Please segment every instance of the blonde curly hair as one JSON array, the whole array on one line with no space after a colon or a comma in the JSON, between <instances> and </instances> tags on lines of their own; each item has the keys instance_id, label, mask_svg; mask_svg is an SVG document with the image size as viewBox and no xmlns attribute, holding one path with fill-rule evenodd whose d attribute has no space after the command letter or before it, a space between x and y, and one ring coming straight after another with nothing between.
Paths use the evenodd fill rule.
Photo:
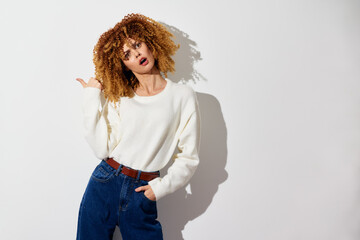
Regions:
<instances>
[{"instance_id":1,"label":"blonde curly hair","mask_svg":"<svg viewBox=\"0 0 360 240\"><path fill-rule=\"evenodd\" d=\"M101 35L93 51L93 61L95 65L95 78L100 81L103 87L104 97L110 101L115 103L123 96L133 97L135 89L139 86L139 82L131 70L127 71L123 61L125 58L123 50L124 44L130 45L129 38L145 43L154 55L155 63L155 67L167 77L167 71L174 72L175 61L170 57L180 48L180 44L177 45L169 38L174 36L164 26L150 18L138 13L132 13L127 15L117 24Z\"/></svg>"}]
</instances>

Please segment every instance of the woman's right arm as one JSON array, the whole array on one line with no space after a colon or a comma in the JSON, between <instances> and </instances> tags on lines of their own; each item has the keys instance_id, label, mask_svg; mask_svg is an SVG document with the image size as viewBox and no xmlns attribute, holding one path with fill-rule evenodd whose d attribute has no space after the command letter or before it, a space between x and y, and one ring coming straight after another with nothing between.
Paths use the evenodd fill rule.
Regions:
<instances>
[{"instance_id":1,"label":"woman's right arm","mask_svg":"<svg viewBox=\"0 0 360 240\"><path fill-rule=\"evenodd\" d=\"M82 100L83 120L83 133L86 140L92 149L95 155L99 159L103 159L107 158L118 142L118 138L116 134L118 130L120 119L118 112L111 105L107 100L101 110L100 112L99 110L101 103L101 85L90 84L91 79L88 84L84 87L83 92Z\"/></svg>"}]
</instances>

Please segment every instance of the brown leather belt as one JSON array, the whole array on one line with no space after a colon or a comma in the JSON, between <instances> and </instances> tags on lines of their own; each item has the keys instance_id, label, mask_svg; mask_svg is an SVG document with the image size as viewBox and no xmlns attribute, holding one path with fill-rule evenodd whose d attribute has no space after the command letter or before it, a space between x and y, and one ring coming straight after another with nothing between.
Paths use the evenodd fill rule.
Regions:
<instances>
[{"instance_id":1,"label":"brown leather belt","mask_svg":"<svg viewBox=\"0 0 360 240\"><path fill-rule=\"evenodd\" d=\"M160 175L159 171L151 172L147 172L141 171L140 175L140 179L147 181L149 181L155 178L160 176ZM139 170L134 170L136 169L129 168L123 165L120 172L126 175L136 179L138 175ZM117 171L120 166L120 164L112 158L107 158L105 161L113 168Z\"/></svg>"}]
</instances>

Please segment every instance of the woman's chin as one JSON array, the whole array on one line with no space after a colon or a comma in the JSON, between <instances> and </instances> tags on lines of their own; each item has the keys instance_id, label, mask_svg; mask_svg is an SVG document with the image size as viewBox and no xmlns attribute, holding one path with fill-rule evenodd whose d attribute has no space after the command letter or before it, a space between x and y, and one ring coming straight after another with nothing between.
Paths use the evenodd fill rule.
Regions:
<instances>
[{"instance_id":1,"label":"woman's chin","mask_svg":"<svg viewBox=\"0 0 360 240\"><path fill-rule=\"evenodd\" d=\"M143 74L150 73L156 73L158 71L155 65L153 63L152 66L147 65L146 67L148 68L144 69Z\"/></svg>"}]
</instances>

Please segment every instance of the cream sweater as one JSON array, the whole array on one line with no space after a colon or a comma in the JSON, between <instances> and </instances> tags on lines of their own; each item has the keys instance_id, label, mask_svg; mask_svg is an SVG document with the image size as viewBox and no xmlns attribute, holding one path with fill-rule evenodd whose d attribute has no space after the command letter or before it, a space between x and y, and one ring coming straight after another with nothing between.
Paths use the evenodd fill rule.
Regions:
<instances>
[{"instance_id":1,"label":"cream sweater","mask_svg":"<svg viewBox=\"0 0 360 240\"><path fill-rule=\"evenodd\" d=\"M84 88L82 102L85 138L98 159L104 159L110 157L126 166L144 171L154 171L161 170L172 159L172 163L165 176L156 178L148 182L158 200L186 185L194 173L199 163L200 133L200 115L197 97L195 92L190 86L173 82L166 77L167 84L161 92L152 96L121 97L117 104L117 110L112 102L105 101L103 93L99 88L91 87ZM176 147L180 150L177 154L173 153ZM101 107L101 98L105 103Z\"/></svg>"}]
</instances>

